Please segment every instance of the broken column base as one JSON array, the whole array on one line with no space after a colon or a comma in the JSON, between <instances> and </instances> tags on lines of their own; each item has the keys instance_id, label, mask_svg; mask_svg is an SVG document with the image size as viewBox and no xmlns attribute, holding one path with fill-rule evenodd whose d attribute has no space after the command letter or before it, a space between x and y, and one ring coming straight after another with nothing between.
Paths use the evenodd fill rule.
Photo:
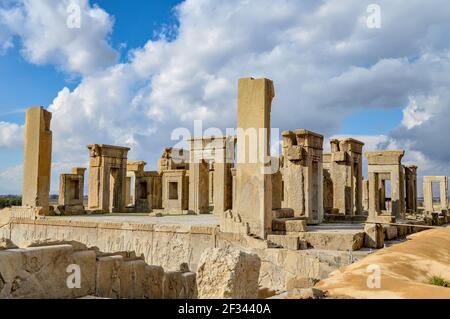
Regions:
<instances>
[{"instance_id":1,"label":"broken column base","mask_svg":"<svg viewBox=\"0 0 450 319\"><path fill-rule=\"evenodd\" d=\"M65 215L69 216L74 215L82 215L86 214L86 212L83 205L75 206L66 206L60 205L55 207L54 211L56 215L60 215L64 216Z\"/></svg>"},{"instance_id":2,"label":"broken column base","mask_svg":"<svg viewBox=\"0 0 450 319\"><path fill-rule=\"evenodd\" d=\"M382 225L380 224L366 224L364 229L365 235L365 247L377 249L385 247L384 246L384 230Z\"/></svg>"},{"instance_id":3,"label":"broken column base","mask_svg":"<svg viewBox=\"0 0 450 319\"><path fill-rule=\"evenodd\" d=\"M221 216L220 221L220 231L224 233L235 233L239 234L248 235L250 234L250 228L248 224L248 223L242 221L242 219L240 215L231 211L227 211Z\"/></svg>"}]
</instances>

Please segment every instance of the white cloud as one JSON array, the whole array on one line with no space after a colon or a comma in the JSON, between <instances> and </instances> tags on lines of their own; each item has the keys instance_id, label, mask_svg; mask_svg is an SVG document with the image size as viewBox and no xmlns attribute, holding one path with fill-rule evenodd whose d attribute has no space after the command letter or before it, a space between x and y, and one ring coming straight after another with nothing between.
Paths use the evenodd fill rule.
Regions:
<instances>
[{"instance_id":1,"label":"white cloud","mask_svg":"<svg viewBox=\"0 0 450 319\"><path fill-rule=\"evenodd\" d=\"M205 126L234 127L236 122L236 93L238 77L267 77L274 80L276 93L272 111L272 126L284 129L306 128L330 136L337 133L343 120L352 112L370 108L404 107L403 125L393 133L380 132L381 136L360 136L367 144L367 148L407 148L410 159L424 164L424 172L431 173L440 168L445 175L450 167L450 148L445 147L449 106L450 97L446 92L449 86L450 59L447 35L450 29L450 8L445 0L421 1L381 0L382 29L368 29L366 23L366 8L372 1L349 0L307 1L289 1L187 0L176 8L179 25L175 38L169 41L166 37L149 41L144 47L131 50L127 61L105 68L113 62L115 53L108 44L108 36L113 22L107 14L83 1L83 12L97 12L91 16L93 35L63 35L60 47L49 37L23 31L18 24L10 24L23 41L25 54L33 63L53 63L67 70L85 74L79 86L72 90L62 89L48 109L53 112L54 149L55 161L70 162L84 162L88 154L85 145L91 143L109 143L132 146L131 158L144 159L154 168L163 147L175 143L169 139L171 130L180 126L191 128L194 119L202 119ZM38 12L50 4L48 0L39 5L24 0L17 21L27 14L53 33L62 17L54 11L43 23ZM73 57L63 49L69 43L89 55L86 60ZM39 40L45 49L35 48Z\"/></svg>"},{"instance_id":2,"label":"white cloud","mask_svg":"<svg viewBox=\"0 0 450 319\"><path fill-rule=\"evenodd\" d=\"M18 194L22 194L23 169L22 164L16 166L10 167L0 170L0 194L9 195Z\"/></svg>"},{"instance_id":3,"label":"white cloud","mask_svg":"<svg viewBox=\"0 0 450 319\"><path fill-rule=\"evenodd\" d=\"M5 49L12 46L11 38L8 34L19 37L22 45L22 54L29 62L40 65L47 64L54 64L66 72L84 75L100 70L117 62L118 54L110 45L108 41L109 34L111 33L114 21L105 11L96 6L91 6L88 0L63 0L59 1L47 0L19 0L11 1L3 10L0 5L0 26L6 30L2 45ZM67 22L73 12L68 11L70 3L79 6L81 14L81 20L80 28L69 28ZM0 31L0 45L2 42L2 36Z\"/></svg>"},{"instance_id":4,"label":"white cloud","mask_svg":"<svg viewBox=\"0 0 450 319\"><path fill-rule=\"evenodd\" d=\"M13 47L13 43L11 34L4 28L0 22L0 54L4 54L7 50Z\"/></svg>"},{"instance_id":5,"label":"white cloud","mask_svg":"<svg viewBox=\"0 0 450 319\"><path fill-rule=\"evenodd\" d=\"M23 126L13 123L6 122L0 121L0 148L18 148L16 147L23 148Z\"/></svg>"}]
</instances>

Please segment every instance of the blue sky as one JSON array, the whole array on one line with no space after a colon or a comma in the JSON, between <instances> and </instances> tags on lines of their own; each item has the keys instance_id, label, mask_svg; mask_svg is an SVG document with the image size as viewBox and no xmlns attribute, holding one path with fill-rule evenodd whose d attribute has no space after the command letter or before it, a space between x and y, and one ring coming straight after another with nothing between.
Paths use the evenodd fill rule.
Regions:
<instances>
[{"instance_id":1,"label":"blue sky","mask_svg":"<svg viewBox=\"0 0 450 319\"><path fill-rule=\"evenodd\" d=\"M25 119L24 111L28 106L41 105L46 107L51 104L57 92L64 87L75 88L80 82L80 77L69 75L52 65L35 65L27 62L20 53L19 39L15 38L16 46L0 57L0 121L11 122L23 124ZM135 0L131 1L103 0L95 0L92 4L97 4L115 17L114 31L111 36L112 46L121 50L121 60L127 60L128 48L142 47L150 38L154 37L154 32L159 32L165 24L176 23L173 7L182 1L169 0L161 1ZM23 152L22 147L4 152L0 152L0 167L7 167L20 163L23 159ZM120 49L124 43L127 45Z\"/></svg>"},{"instance_id":2,"label":"blue sky","mask_svg":"<svg viewBox=\"0 0 450 319\"><path fill-rule=\"evenodd\" d=\"M68 75L51 65L33 65L24 60L20 53L20 45L0 56L0 121L12 121L18 123L24 123L24 115L20 111L29 106L40 104L46 106L50 105L58 91L65 86L73 89L79 84L80 78ZM119 49L124 42L127 46L121 50L121 59L127 59L127 48L134 48L141 47L161 29L165 24L176 23L173 10L174 6L181 2L172 0L159 1L137 0L128 1L118 0L95 0L92 4L97 4L115 17L114 31L111 36L112 46ZM21 40L15 38L16 45Z\"/></svg>"},{"instance_id":3,"label":"blue sky","mask_svg":"<svg viewBox=\"0 0 450 319\"><path fill-rule=\"evenodd\" d=\"M450 32L450 9L445 0L433 0L425 8L421 1L379 0L382 23L378 29L367 25L369 0L326 1L286 0L275 3L270 0L198 0L174 1L60 0L56 6L53 0L2 0L0 4L0 193L20 191L24 108L41 103L53 113L52 128L54 135L52 191L57 191L58 175L74 166L87 165L86 145L94 142L130 146L130 158L148 161L147 169L154 169L163 148L176 143L170 137L176 127L192 128L194 120L202 120L205 127L235 127L236 105L236 82L239 77L267 77L274 81L276 94L272 114L272 126L281 130L303 128L322 133L327 137L350 136L364 140L367 150L404 148L407 152L404 161L419 164L419 175L450 175L450 147L443 148L450 133L446 120L450 115L450 46L447 36ZM81 28L73 31L65 26L70 2L79 5L82 13Z\"/></svg>"}]
</instances>

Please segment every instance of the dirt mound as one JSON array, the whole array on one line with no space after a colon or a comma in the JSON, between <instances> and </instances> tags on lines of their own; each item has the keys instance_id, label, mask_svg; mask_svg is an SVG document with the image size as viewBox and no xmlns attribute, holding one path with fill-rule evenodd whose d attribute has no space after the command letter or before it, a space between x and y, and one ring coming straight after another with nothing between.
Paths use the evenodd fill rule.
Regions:
<instances>
[{"instance_id":1,"label":"dirt mound","mask_svg":"<svg viewBox=\"0 0 450 319\"><path fill-rule=\"evenodd\" d=\"M318 283L317 288L328 291L329 295L333 297L352 298L367 298L371 299L390 298L443 298L450 299L450 288L442 287L430 284L431 277L437 276L450 283L450 227L445 228L428 230L409 236L407 241L378 251L356 263L333 272L330 277Z\"/></svg>"}]
</instances>

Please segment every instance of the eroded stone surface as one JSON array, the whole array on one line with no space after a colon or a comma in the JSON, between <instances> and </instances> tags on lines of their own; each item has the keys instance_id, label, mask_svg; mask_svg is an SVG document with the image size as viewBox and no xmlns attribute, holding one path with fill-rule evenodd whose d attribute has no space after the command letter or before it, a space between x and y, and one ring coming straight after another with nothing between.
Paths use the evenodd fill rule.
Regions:
<instances>
[{"instance_id":1,"label":"eroded stone surface","mask_svg":"<svg viewBox=\"0 0 450 319\"><path fill-rule=\"evenodd\" d=\"M159 266L155 266L147 265L145 268L146 279L144 285L144 297L148 299L162 299L163 295L163 291L164 269Z\"/></svg>"},{"instance_id":2,"label":"eroded stone surface","mask_svg":"<svg viewBox=\"0 0 450 319\"><path fill-rule=\"evenodd\" d=\"M382 248L384 245L384 232L383 227L379 224L366 224L365 229L364 227L365 235L365 246L371 248L377 248L375 249Z\"/></svg>"},{"instance_id":3,"label":"eroded stone surface","mask_svg":"<svg viewBox=\"0 0 450 319\"><path fill-rule=\"evenodd\" d=\"M260 258L255 254L250 254L237 249L230 248L216 249L207 249L202 255L197 273L197 280L198 294L199 298L204 299L224 298L229 299L255 299L258 295L258 281L261 264Z\"/></svg>"}]
</instances>

